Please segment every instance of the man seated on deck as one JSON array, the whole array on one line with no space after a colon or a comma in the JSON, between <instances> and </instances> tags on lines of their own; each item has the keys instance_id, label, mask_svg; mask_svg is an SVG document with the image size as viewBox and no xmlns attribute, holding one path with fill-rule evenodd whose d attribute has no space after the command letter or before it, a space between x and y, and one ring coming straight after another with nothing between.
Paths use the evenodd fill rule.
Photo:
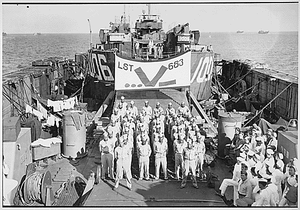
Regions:
<instances>
[{"instance_id":1,"label":"man seated on deck","mask_svg":"<svg viewBox=\"0 0 300 210\"><path fill-rule=\"evenodd\" d=\"M248 177L248 173L244 171L242 171L241 174L241 178L238 183L238 198L236 202L237 206L252 206L250 205L254 202L252 199L252 191L253 189L249 178Z\"/></svg>"},{"instance_id":2,"label":"man seated on deck","mask_svg":"<svg viewBox=\"0 0 300 210\"><path fill-rule=\"evenodd\" d=\"M259 155L259 157L258 161L263 162L265 158L265 146L262 141L264 140L262 140L263 138L261 137L256 137L255 140L256 140L256 144L253 151L258 155Z\"/></svg>"},{"instance_id":3,"label":"man seated on deck","mask_svg":"<svg viewBox=\"0 0 300 210\"><path fill-rule=\"evenodd\" d=\"M263 178L260 178L258 181L258 186L257 190L255 189L252 191L256 194L254 202L251 206L270 206L270 196L271 196L266 189L267 187L267 180Z\"/></svg>"},{"instance_id":4,"label":"man seated on deck","mask_svg":"<svg viewBox=\"0 0 300 210\"><path fill-rule=\"evenodd\" d=\"M256 142L257 138L260 138L263 144L265 140L265 139L262 135L262 131L260 127L255 124L253 124L252 131L252 135L250 143L250 149L253 150L254 150L254 149L256 146Z\"/></svg>"},{"instance_id":5,"label":"man seated on deck","mask_svg":"<svg viewBox=\"0 0 300 210\"><path fill-rule=\"evenodd\" d=\"M273 132L272 135L271 139L269 141L266 146L267 149L271 149L275 152L277 149L278 142L277 137L277 136L276 132Z\"/></svg>"},{"instance_id":6,"label":"man seated on deck","mask_svg":"<svg viewBox=\"0 0 300 210\"><path fill-rule=\"evenodd\" d=\"M245 162L244 158L240 157L237 157L237 162L234 167L233 173L233 177L230 179L225 179L223 180L219 189L220 190L215 193L224 199L225 197L225 193L228 186L233 186L234 191L233 196L234 194L233 199L234 203L232 204L236 205L237 194L237 190L238 182L240 178L241 174L241 164L244 160Z\"/></svg>"},{"instance_id":7,"label":"man seated on deck","mask_svg":"<svg viewBox=\"0 0 300 210\"><path fill-rule=\"evenodd\" d=\"M297 174L295 166L290 165L292 166L288 167L288 173L284 175L284 189L282 195L282 197L279 203L279 206L285 206L288 202L287 198L288 199L287 195L290 189L290 188L294 187L298 187L298 174Z\"/></svg>"}]
</instances>

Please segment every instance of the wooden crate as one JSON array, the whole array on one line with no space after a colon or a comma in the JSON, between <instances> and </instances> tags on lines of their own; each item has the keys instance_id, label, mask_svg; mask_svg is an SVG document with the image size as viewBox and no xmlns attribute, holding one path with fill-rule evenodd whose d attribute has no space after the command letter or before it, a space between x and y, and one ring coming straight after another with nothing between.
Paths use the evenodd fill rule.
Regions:
<instances>
[{"instance_id":1,"label":"wooden crate","mask_svg":"<svg viewBox=\"0 0 300 210\"><path fill-rule=\"evenodd\" d=\"M32 148L32 156L34 161L39 160L53 156L61 154L61 143L57 143L55 144L51 144L51 146L50 148L41 146L35 147Z\"/></svg>"}]
</instances>

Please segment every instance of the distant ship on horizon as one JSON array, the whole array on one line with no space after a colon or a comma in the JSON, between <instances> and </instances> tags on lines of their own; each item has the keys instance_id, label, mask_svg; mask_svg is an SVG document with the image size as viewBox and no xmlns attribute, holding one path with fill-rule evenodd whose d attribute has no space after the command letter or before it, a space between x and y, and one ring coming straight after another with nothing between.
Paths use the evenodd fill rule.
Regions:
<instances>
[{"instance_id":1,"label":"distant ship on horizon","mask_svg":"<svg viewBox=\"0 0 300 210\"><path fill-rule=\"evenodd\" d=\"M8 33L2 32L2 36L6 36L7 34Z\"/></svg>"},{"instance_id":2,"label":"distant ship on horizon","mask_svg":"<svg viewBox=\"0 0 300 210\"><path fill-rule=\"evenodd\" d=\"M41 33L34 33L33 35L37 36L35 35L41 35Z\"/></svg>"},{"instance_id":3,"label":"distant ship on horizon","mask_svg":"<svg viewBox=\"0 0 300 210\"><path fill-rule=\"evenodd\" d=\"M235 33L244 33L244 31L243 30L239 30Z\"/></svg>"},{"instance_id":4,"label":"distant ship on horizon","mask_svg":"<svg viewBox=\"0 0 300 210\"><path fill-rule=\"evenodd\" d=\"M268 34L270 32L268 31L261 30L257 33L260 34Z\"/></svg>"}]
</instances>

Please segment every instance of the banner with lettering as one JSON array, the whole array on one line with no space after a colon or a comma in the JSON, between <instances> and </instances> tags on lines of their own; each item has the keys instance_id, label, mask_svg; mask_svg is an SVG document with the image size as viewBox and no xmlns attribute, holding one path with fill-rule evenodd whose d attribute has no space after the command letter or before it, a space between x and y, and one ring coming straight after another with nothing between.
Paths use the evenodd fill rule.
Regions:
<instances>
[{"instance_id":1,"label":"banner with lettering","mask_svg":"<svg viewBox=\"0 0 300 210\"><path fill-rule=\"evenodd\" d=\"M115 60L115 90L125 90L148 89L153 89L170 88L188 86L190 85L191 59L191 51L185 53L171 59L166 60L150 61L140 61L125 59L120 57L116 55Z\"/></svg>"},{"instance_id":2,"label":"banner with lettering","mask_svg":"<svg viewBox=\"0 0 300 210\"><path fill-rule=\"evenodd\" d=\"M213 53L211 52L192 52L191 59L191 75L190 86L190 90L198 100L204 100L208 99L211 95L211 89L212 77L214 65Z\"/></svg>"}]
</instances>

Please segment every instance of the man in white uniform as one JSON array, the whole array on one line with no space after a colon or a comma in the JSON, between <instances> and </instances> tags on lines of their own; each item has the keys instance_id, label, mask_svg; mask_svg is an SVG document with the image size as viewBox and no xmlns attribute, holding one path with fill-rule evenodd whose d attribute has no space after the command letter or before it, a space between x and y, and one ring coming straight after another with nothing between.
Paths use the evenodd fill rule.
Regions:
<instances>
[{"instance_id":1,"label":"man in white uniform","mask_svg":"<svg viewBox=\"0 0 300 210\"><path fill-rule=\"evenodd\" d=\"M164 175L164 179L166 180L168 179L167 172L167 157L166 157L168 150L167 140L163 134L161 134L158 141L154 142L154 146L155 162L155 179L158 180L159 178L160 167L161 165Z\"/></svg>"},{"instance_id":2,"label":"man in white uniform","mask_svg":"<svg viewBox=\"0 0 300 210\"><path fill-rule=\"evenodd\" d=\"M142 180L144 177L148 182L149 178L149 158L151 154L151 148L146 138L142 137L141 139L141 143L137 149L138 153L139 161L139 169L140 175L139 180Z\"/></svg>"},{"instance_id":3,"label":"man in white uniform","mask_svg":"<svg viewBox=\"0 0 300 210\"><path fill-rule=\"evenodd\" d=\"M181 184L181 188L183 188L186 186L187 178L190 171L192 175L191 179L192 178L193 185L197 190L198 188L196 177L196 151L191 140L188 140L187 143L187 147L183 149L184 168L184 176Z\"/></svg>"},{"instance_id":4,"label":"man in white uniform","mask_svg":"<svg viewBox=\"0 0 300 210\"><path fill-rule=\"evenodd\" d=\"M182 174L184 173L184 166L183 153L183 149L187 147L187 143L184 140L182 135L180 136L178 136L178 140L175 140L173 145L174 149L175 159L175 175L176 173L175 179L179 180L180 178L179 173L181 168Z\"/></svg>"},{"instance_id":5,"label":"man in white uniform","mask_svg":"<svg viewBox=\"0 0 300 210\"><path fill-rule=\"evenodd\" d=\"M116 167L117 168L116 181L114 189L117 189L119 185L120 180L123 178L123 173L125 174L126 178L126 183L129 190L131 190L132 186L131 179L132 177L130 169L131 166L129 161L129 157L131 152L131 148L126 145L127 141L127 139L123 139L121 136L119 146L115 149Z\"/></svg>"}]
</instances>

